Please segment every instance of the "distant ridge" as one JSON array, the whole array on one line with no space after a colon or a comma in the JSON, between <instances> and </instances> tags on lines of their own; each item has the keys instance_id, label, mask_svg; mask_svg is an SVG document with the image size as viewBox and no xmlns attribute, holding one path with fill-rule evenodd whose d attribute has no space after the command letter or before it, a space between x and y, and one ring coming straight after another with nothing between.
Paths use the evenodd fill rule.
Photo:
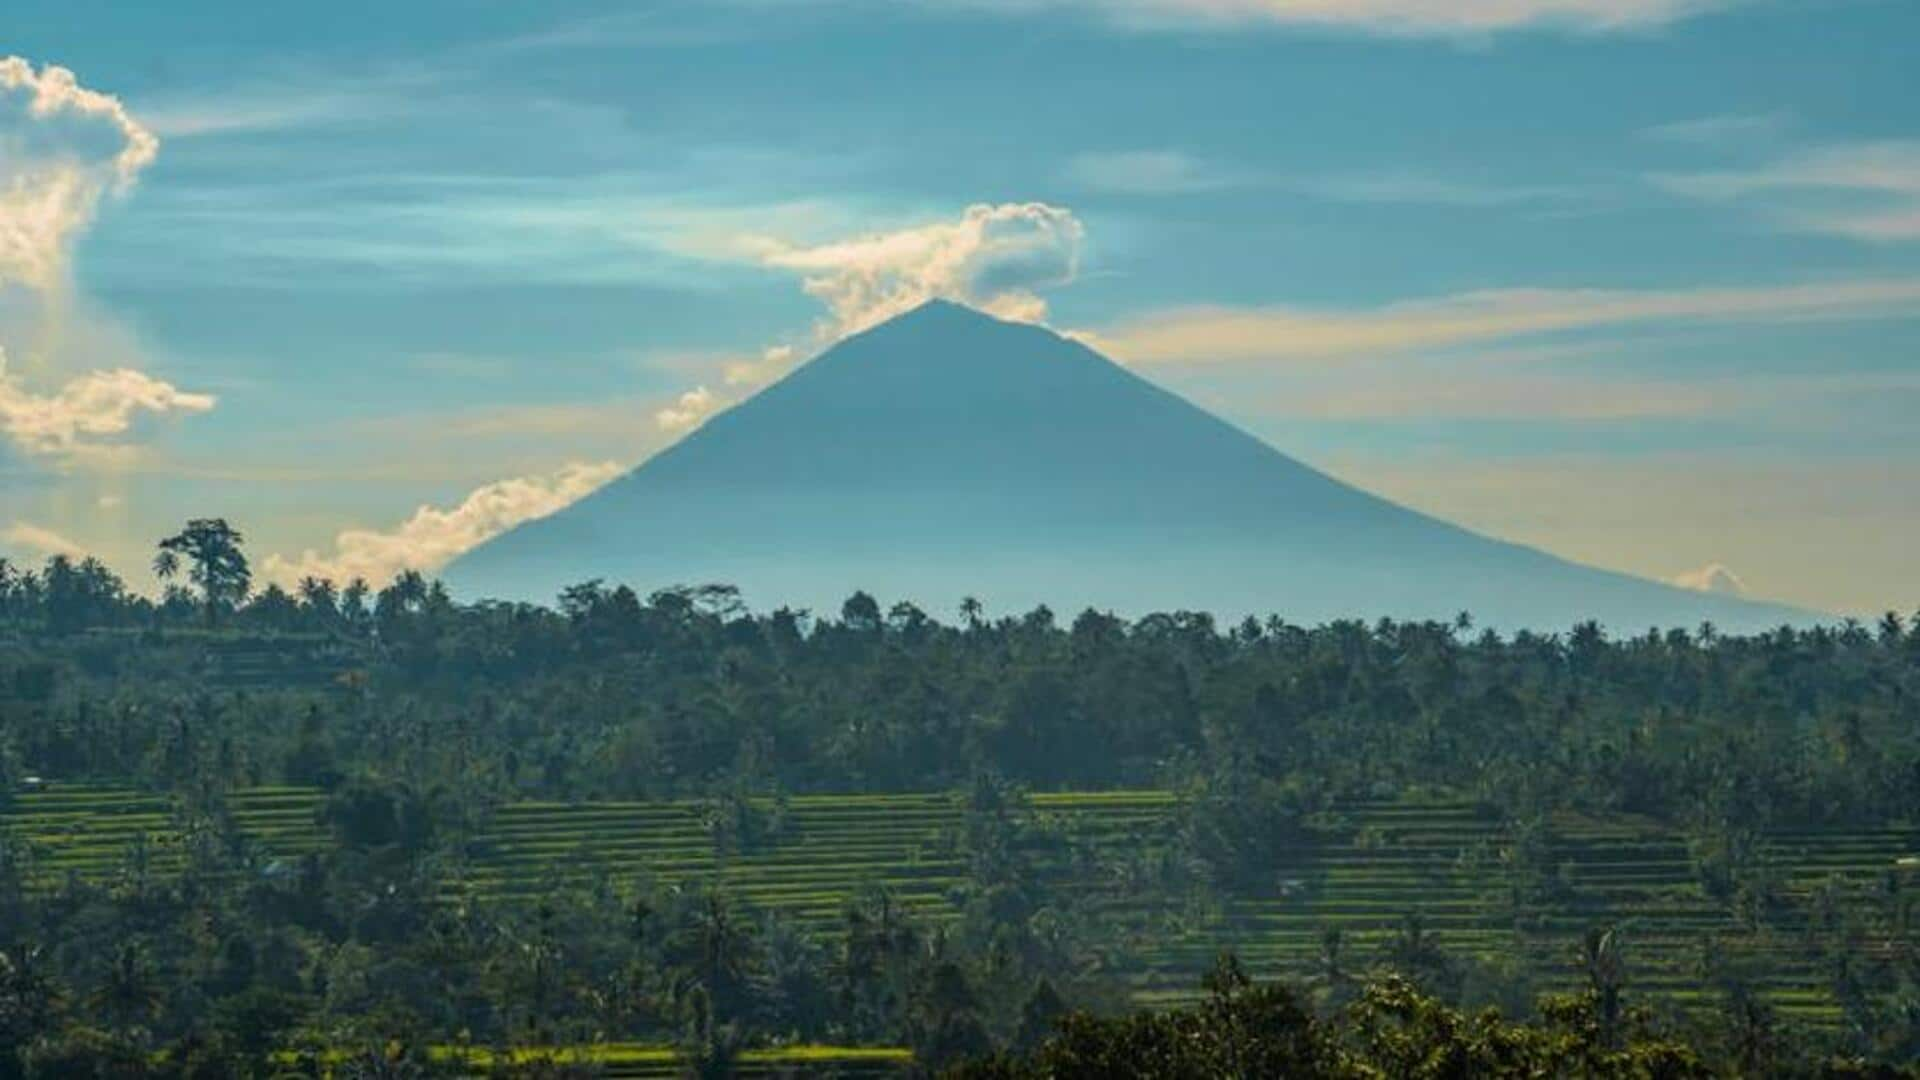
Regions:
<instances>
[{"instance_id":1,"label":"distant ridge","mask_svg":"<svg viewBox=\"0 0 1920 1080\"><path fill-rule=\"evenodd\" d=\"M563 586L598 577L648 590L675 583L732 582L756 608L789 605L833 613L855 588L943 613L970 594L1001 614L1046 604L1067 616L1089 606L1133 615L1162 610L1207 610L1225 618L1274 613L1303 625L1341 618L1450 618L1464 610L1486 625L1559 629L1590 618L1621 632L1713 622L1728 630L1753 630L1817 618L1790 608L1686 590L1562 560L1538 550L1485 537L1375 497L1314 470L1075 342L1036 326L1003 322L957 304L934 301L842 342L584 500L478 546L447 569L446 581L461 596L550 601Z\"/></svg>"}]
</instances>

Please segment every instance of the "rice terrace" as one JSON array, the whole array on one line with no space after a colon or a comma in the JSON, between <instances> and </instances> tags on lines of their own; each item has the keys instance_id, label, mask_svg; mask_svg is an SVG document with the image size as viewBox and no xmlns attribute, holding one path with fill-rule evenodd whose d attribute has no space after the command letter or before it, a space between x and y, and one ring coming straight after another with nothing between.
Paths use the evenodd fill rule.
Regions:
<instances>
[{"instance_id":1,"label":"rice terrace","mask_svg":"<svg viewBox=\"0 0 1920 1080\"><path fill-rule=\"evenodd\" d=\"M1902 0L390 0L377 8L215 0L5 0L0 17L0 1080L354 1080L827 1077L963 1080L1920 1080L1920 11Z\"/></svg>"},{"instance_id":2,"label":"rice terrace","mask_svg":"<svg viewBox=\"0 0 1920 1080\"><path fill-rule=\"evenodd\" d=\"M1271 887L1196 911L1171 895L1142 895L1139 869L1177 847L1178 792L1125 790L1026 794L1005 808L1049 886L1066 894L1073 918L1114 928L1114 949L1103 959L1135 1004L1164 1004L1197 998L1200 975L1223 950L1236 954L1257 976L1331 987L1358 977L1373 959L1440 949L1514 977L1508 958L1521 957L1521 985L1536 990L1579 988L1581 936L1593 924L1624 927L1636 953L1633 990L1678 1012L1710 1008L1717 979L1739 980L1784 1020L1836 1031L1850 1023L1827 932L1846 903L1864 903L1874 914L1854 929L1849 948L1885 952L1898 947L1920 892L1920 834L1913 828L1780 830L1762 838L1760 856L1772 879L1764 913L1707 894L1682 833L1642 818L1556 814L1522 838L1489 808L1435 798L1336 804L1319 817L1309 843L1280 855ZM441 903L575 903L597 891L628 895L640 884L674 879L723 896L743 914L787 921L804 932L830 934L861 904L878 901L933 928L954 922L965 902L966 856L958 835L969 810L964 794L811 796L751 800L737 811L768 825L758 839L738 837L708 800L517 802L496 807L452 861ZM170 800L122 789L78 787L22 795L0 818L0 825L23 845L35 890L147 888L183 871L188 859ZM222 800L248 855L236 872L278 878L327 845L322 790L280 787L236 789ZM671 1075L683 1058L671 1047L599 1045L547 1051L553 1061L590 1060L607 1076ZM830 1062L841 1076L899 1068L908 1050L802 1047L744 1056L742 1066ZM448 1052L480 1071L501 1067L499 1054ZM1518 844L1533 861L1532 879L1509 875Z\"/></svg>"}]
</instances>

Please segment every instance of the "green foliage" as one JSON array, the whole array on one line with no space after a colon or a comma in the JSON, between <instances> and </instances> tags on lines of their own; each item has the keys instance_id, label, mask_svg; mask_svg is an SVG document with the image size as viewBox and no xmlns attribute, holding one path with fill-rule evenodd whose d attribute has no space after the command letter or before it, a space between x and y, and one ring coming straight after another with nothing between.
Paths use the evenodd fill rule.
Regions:
<instances>
[{"instance_id":1,"label":"green foliage","mask_svg":"<svg viewBox=\"0 0 1920 1080\"><path fill-rule=\"evenodd\" d=\"M223 611L237 605L247 596L252 580L251 569L242 550L243 536L223 519L196 519L188 522L181 532L159 540L153 570L162 581L172 580L185 561L190 581L200 589L209 624ZM290 601L276 588L264 598L269 609L284 613Z\"/></svg>"},{"instance_id":2,"label":"green foliage","mask_svg":"<svg viewBox=\"0 0 1920 1080\"><path fill-rule=\"evenodd\" d=\"M1190 796L1182 825L1182 838L1190 857L1198 862L1215 883L1239 890L1268 888L1298 872L1288 864L1288 857L1312 844L1306 818L1316 807L1316 801L1303 778L1281 783L1235 765L1205 776Z\"/></svg>"},{"instance_id":3,"label":"green foliage","mask_svg":"<svg viewBox=\"0 0 1920 1080\"><path fill-rule=\"evenodd\" d=\"M354 780L332 793L320 811L321 820L329 826L343 845L358 849L398 848L410 852L424 851L433 841L435 826L433 811L429 801L406 785L369 778Z\"/></svg>"},{"instance_id":4,"label":"green foliage","mask_svg":"<svg viewBox=\"0 0 1920 1080\"><path fill-rule=\"evenodd\" d=\"M204 520L162 545L196 587L152 602L84 561L0 571L0 816L0 867L0 1070L121 1059L211 1076L256 1073L275 1047L306 1046L388 1075L433 1068L432 1045L575 1047L627 1041L682 1045L695 1066L717 1071L796 1040L910 1047L929 1066L998 1049L1033 1050L1060 1016L1088 1061L1119 1065L1100 1019L1186 979L1220 943L1242 944L1255 967L1304 980L1294 998L1224 973L1205 1007L1143 1017L1125 1038L1179 1067L1257 1070L1286 1059L1461 1071L1578 1053L1592 1075L1618 1075L1624 1053L1647 1075L1686 1075L1687 1058L1654 1054L1679 1033L1718 1068L1796 1069L1828 1060L1899 1063L1920 1052L1914 873L1893 861L1913 848L1920 790L1920 636L1906 620L1741 637L1674 631L1615 639L1589 624L1563 635L1470 633L1464 622L1291 625L1277 618L1222 629L1203 613L989 616L974 603L949 627L914 604L856 594L838 612L750 614L727 586L675 586L646 595L594 581L566 590L558 608L457 603L424 576L254 591L233 529ZM1292 1033L1275 1043L1247 1026L1258 1016ZM1459 1010L1493 1004L1524 1025ZM1179 1058L1195 1031L1218 1044Z\"/></svg>"},{"instance_id":5,"label":"green foliage","mask_svg":"<svg viewBox=\"0 0 1920 1080\"><path fill-rule=\"evenodd\" d=\"M1640 1027L1614 1045L1603 1041L1591 998L1564 998L1545 1003L1539 1024L1512 1023L1493 1010L1466 1015L1394 977L1369 985L1352 1005L1334 1014L1315 1013L1296 992L1280 985L1256 985L1229 956L1208 979L1207 995L1197 1006L1107 1019L1076 1012L1059 1020L1056 1032L1030 1052L961 1066L946 1075L967 1080L1132 1076L1162 1078L1272 1077L1333 1078L1408 1078L1580 1076L1594 1078L1680 1078L1714 1075L1706 1061L1689 1046Z\"/></svg>"}]
</instances>

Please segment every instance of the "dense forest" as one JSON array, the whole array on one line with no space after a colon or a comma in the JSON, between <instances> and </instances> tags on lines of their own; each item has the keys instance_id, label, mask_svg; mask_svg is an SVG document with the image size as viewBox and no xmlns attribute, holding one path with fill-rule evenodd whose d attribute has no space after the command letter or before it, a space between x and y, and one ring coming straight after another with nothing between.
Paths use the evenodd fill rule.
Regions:
<instances>
[{"instance_id":1,"label":"dense forest","mask_svg":"<svg viewBox=\"0 0 1920 1080\"><path fill-rule=\"evenodd\" d=\"M1485 858L1516 920L1553 905L1559 869L1539 838L1558 814L1631 819L1684 836L1700 890L1757 929L1786 916L1786 885L1761 843L1772 829L1906 829L1920 819L1920 616L1732 638L1709 627L1499 634L1456 620L1293 626L1282 615L1222 627L1205 613L993 612L960 597L951 618L860 592L834 612L757 611L725 584L636 591L593 580L565 590L553 606L458 602L423 576L255 589L237 534L220 521L196 521L156 551L163 596L138 596L101 563L56 557L34 571L0 562L0 810L64 788L121 788L163 798L181 855L162 869L136 844L100 875L42 873L47 851L0 826L0 1075L309 1073L424 1074L446 1065L429 1048L673 1044L689 1067L722 1075L745 1049L779 1044L907 1047L923 1070L958 1065L977 1076L1100 1075L1099 1056L1180 1041L1252 1001L1277 1042L1245 1051L1309 1056L1166 1062L1163 1075L1263 1075L1262 1059L1341 1075L1469 1075L1492 1058L1412 1072L1379 1062L1410 1033L1590 1074L1645 1075L1790 1072L1902 1064L1920 1053L1920 964L1911 923L1920 883L1892 865L1870 889L1833 891L1816 922L1795 914L1843 1005L1831 1029L1801 1030L1769 1014L1750 975L1702 974L1704 1008L1680 1010L1632 995L1633 928L1595 925L1569 960L1582 983L1569 997L1501 987L1499 957L1450 954L1411 919L1373 955L1341 957L1339 928L1292 989L1252 986L1229 965L1194 1011L1129 1013L1120 927L1050 867L1106 862L1025 809L1028 794L1153 788L1178 793L1169 828L1122 861L1085 871L1180 909L1273 890L1277 866L1361 801L1447 796L1469 802L1502 840ZM964 868L953 919L930 920L867 888L830 927L799 927L733 897L720 882L663 873L500 899L453 888L465 855L501 808L530 801L695 800L718 858L780 841L794 797L849 793L951 793L955 825L945 841ZM240 792L274 786L319 790L313 816L328 842L293 859L269 858L231 809ZM1477 1016L1495 1004L1525 1027Z\"/></svg>"}]
</instances>

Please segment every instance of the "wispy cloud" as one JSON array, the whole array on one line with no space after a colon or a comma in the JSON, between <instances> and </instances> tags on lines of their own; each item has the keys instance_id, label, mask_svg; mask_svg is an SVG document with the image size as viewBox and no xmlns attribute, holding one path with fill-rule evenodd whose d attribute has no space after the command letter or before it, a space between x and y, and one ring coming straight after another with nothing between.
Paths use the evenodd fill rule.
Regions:
<instances>
[{"instance_id":1,"label":"wispy cloud","mask_svg":"<svg viewBox=\"0 0 1920 1080\"><path fill-rule=\"evenodd\" d=\"M504 480L482 486L450 508L421 505L411 516L391 530L351 529L338 533L331 554L308 550L293 558L270 554L263 563L264 575L270 580L290 585L309 575L343 581L358 577L380 585L407 569L434 572L477 545L527 521L546 516L582 498L623 472L623 467L613 462L570 464L553 473Z\"/></svg>"},{"instance_id":2,"label":"wispy cloud","mask_svg":"<svg viewBox=\"0 0 1920 1080\"><path fill-rule=\"evenodd\" d=\"M283 84L272 87L235 87L207 96L158 100L142 110L145 122L156 135L168 139L189 139L309 128L365 119L405 107L407 96L374 92L362 83L352 88L329 82L289 89Z\"/></svg>"},{"instance_id":3,"label":"wispy cloud","mask_svg":"<svg viewBox=\"0 0 1920 1080\"><path fill-rule=\"evenodd\" d=\"M1920 241L1920 140L1905 139L1841 144L1813 148L1752 168L1680 174L1657 174L1653 179L1660 186L1694 198L1746 206L1782 227L1876 242Z\"/></svg>"},{"instance_id":4,"label":"wispy cloud","mask_svg":"<svg viewBox=\"0 0 1920 1080\"><path fill-rule=\"evenodd\" d=\"M319 274L342 272L353 282L532 282L553 285L646 285L685 291L738 286L742 267L758 267L767 236L814 236L847 228L862 215L831 200L768 198L747 178L806 171L799 161L713 150L655 169L563 177L386 172L274 184L156 191L143 207L141 238L168 250L172 267L206 282L307 287Z\"/></svg>"},{"instance_id":5,"label":"wispy cloud","mask_svg":"<svg viewBox=\"0 0 1920 1080\"><path fill-rule=\"evenodd\" d=\"M513 370L514 363L510 358L503 356L447 351L429 351L410 356L406 362L410 367L427 374L465 380L495 380L503 378Z\"/></svg>"},{"instance_id":6,"label":"wispy cloud","mask_svg":"<svg viewBox=\"0 0 1920 1080\"><path fill-rule=\"evenodd\" d=\"M1646 378L1606 377L1567 372L1464 369L1457 365L1416 366L1385 361L1358 369L1342 368L1321 377L1291 380L1266 392L1250 391L1235 395L1245 408L1276 417L1359 422L1411 420L1587 422L1633 420L1676 420L1714 415L1740 403L1741 389L1702 382Z\"/></svg>"},{"instance_id":7,"label":"wispy cloud","mask_svg":"<svg viewBox=\"0 0 1920 1080\"><path fill-rule=\"evenodd\" d=\"M1591 197L1592 192L1571 185L1531 184L1454 177L1410 170L1349 173L1296 181L1288 185L1315 197L1333 201L1364 204L1396 204L1468 208L1504 207L1534 203L1564 203Z\"/></svg>"},{"instance_id":8,"label":"wispy cloud","mask_svg":"<svg viewBox=\"0 0 1920 1080\"><path fill-rule=\"evenodd\" d=\"M595 401L542 403L397 413L327 425L323 434L344 440L347 446L405 446L419 467L421 455L437 456L448 447L472 448L485 443L489 455L551 447L560 439L576 445L587 441L600 448L595 454L650 449L633 445L637 437L645 434L647 418L666 402L650 396L617 396Z\"/></svg>"},{"instance_id":9,"label":"wispy cloud","mask_svg":"<svg viewBox=\"0 0 1920 1080\"><path fill-rule=\"evenodd\" d=\"M1604 337L1537 348L1452 348L1414 354L1353 357L1334 364L1187 370L1173 375L1226 410L1251 421L1285 424L1303 420L1359 425L1377 434L1382 425L1445 423L1456 431L1478 424L1550 424L1563 435L1574 425L1712 422L1781 437L1825 439L1837 417L1850 418L1856 433L1866 437L1860 402L1915 400L1920 393L1920 374L1884 372L1732 373L1695 366L1685 352L1673 353L1657 372L1643 368L1648 349L1683 349L1688 335L1642 335L1629 342Z\"/></svg>"},{"instance_id":10,"label":"wispy cloud","mask_svg":"<svg viewBox=\"0 0 1920 1080\"><path fill-rule=\"evenodd\" d=\"M1178 150L1124 150L1082 153L1070 158L1062 169L1062 177L1070 183L1088 190L1120 194L1152 196L1182 195L1231 187L1248 179L1231 170Z\"/></svg>"},{"instance_id":11,"label":"wispy cloud","mask_svg":"<svg viewBox=\"0 0 1920 1080\"><path fill-rule=\"evenodd\" d=\"M82 557L87 553L82 545L51 529L23 521L17 521L0 530L0 542L16 551L42 557L64 555L74 559Z\"/></svg>"},{"instance_id":12,"label":"wispy cloud","mask_svg":"<svg viewBox=\"0 0 1920 1080\"><path fill-rule=\"evenodd\" d=\"M1732 113L1698 117L1651 126L1640 131L1640 136L1659 142L1704 146L1713 146L1744 143L1777 135L1787 127L1791 116L1784 112Z\"/></svg>"},{"instance_id":13,"label":"wispy cloud","mask_svg":"<svg viewBox=\"0 0 1920 1080\"><path fill-rule=\"evenodd\" d=\"M1920 277L1753 287L1644 291L1560 289L1515 289L1471 292L1357 310L1325 310L1279 307L1246 308L1195 307L1154 314L1094 332L1090 340L1119 358L1132 363L1301 362L1489 342L1598 327L1665 322L1739 321L1758 322L1827 317L1906 317L1920 300Z\"/></svg>"},{"instance_id":14,"label":"wispy cloud","mask_svg":"<svg viewBox=\"0 0 1920 1080\"><path fill-rule=\"evenodd\" d=\"M1113 194L1157 197L1191 195L1233 189L1254 188L1300 195L1321 201L1369 205L1399 205L1466 208L1501 208L1529 204L1564 204L1595 199L1596 189L1566 183L1529 183L1513 179L1456 175L1418 169L1370 170L1298 175L1244 168L1175 150L1131 150L1081 153L1069 159L1059 172L1063 180L1085 190Z\"/></svg>"},{"instance_id":15,"label":"wispy cloud","mask_svg":"<svg viewBox=\"0 0 1920 1080\"><path fill-rule=\"evenodd\" d=\"M278 60L253 68L205 72L192 89L158 95L146 101L142 111L148 127L161 137L185 139L378 123L447 114L460 109L536 108L548 104L516 81L517 93L491 94L506 80L524 80L529 70L566 53L589 51L677 50L730 44L770 32L770 18L743 19L721 6L692 3L566 19L504 36L409 49L400 60L306 62Z\"/></svg>"},{"instance_id":16,"label":"wispy cloud","mask_svg":"<svg viewBox=\"0 0 1920 1080\"><path fill-rule=\"evenodd\" d=\"M1642 31L1746 4L1749 0L1396 0L928 0L947 5L1008 12L1084 10L1130 28L1187 30L1266 26L1313 28L1394 37L1455 37L1528 30L1546 30L1590 34Z\"/></svg>"}]
</instances>

